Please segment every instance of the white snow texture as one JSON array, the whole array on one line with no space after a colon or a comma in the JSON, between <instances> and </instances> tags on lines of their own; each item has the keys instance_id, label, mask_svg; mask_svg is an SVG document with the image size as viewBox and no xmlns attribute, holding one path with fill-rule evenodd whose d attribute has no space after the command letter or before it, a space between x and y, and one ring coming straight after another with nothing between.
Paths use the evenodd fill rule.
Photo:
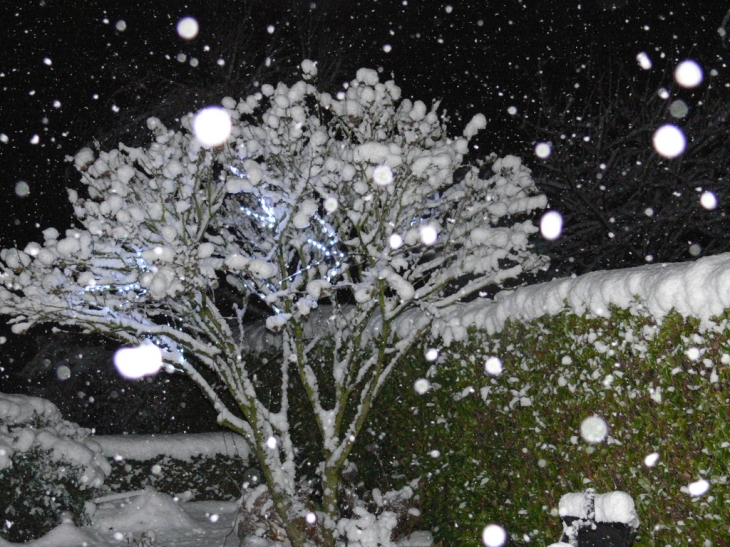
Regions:
<instances>
[{"instance_id":1,"label":"white snow texture","mask_svg":"<svg viewBox=\"0 0 730 547\"><path fill-rule=\"evenodd\" d=\"M620 270L592 272L579 277L559 279L549 282L498 293L493 300L479 299L467 304L458 304L452 307L448 318L434 325L434 331L448 338L463 339L467 327L474 326L491 334L500 330L507 319L527 321L545 315L556 315L568 308L577 314L587 313L607 318L611 305L624 309L638 305L659 322L674 309L685 318L691 316L700 319L702 329L712 326L712 318L719 315L730 306L730 253L701 258L690 263L657 264Z\"/></svg>"},{"instance_id":2,"label":"white snow texture","mask_svg":"<svg viewBox=\"0 0 730 547\"><path fill-rule=\"evenodd\" d=\"M633 529L638 529L639 521L634 502L630 495L620 490L602 494L594 494L595 522L610 522L626 524ZM562 496L559 502L559 513L561 517L576 517L580 519L588 519L587 493L581 492L579 493L569 493Z\"/></svg>"},{"instance_id":3,"label":"white snow texture","mask_svg":"<svg viewBox=\"0 0 730 547\"><path fill-rule=\"evenodd\" d=\"M62 461L80 468L77 480L81 488L101 486L112 468L104 457L100 445L94 440L89 431L63 419L56 406L44 399L19 395L0 394L0 471L12 467L14 454L26 452L32 448L38 448L51 451L51 461L56 462Z\"/></svg>"}]
</instances>

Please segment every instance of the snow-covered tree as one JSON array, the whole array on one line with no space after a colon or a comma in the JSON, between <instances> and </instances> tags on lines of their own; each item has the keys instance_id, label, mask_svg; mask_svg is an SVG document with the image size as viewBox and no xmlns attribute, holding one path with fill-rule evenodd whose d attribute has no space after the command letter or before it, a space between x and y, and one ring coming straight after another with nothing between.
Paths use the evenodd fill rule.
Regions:
<instances>
[{"instance_id":1,"label":"snow-covered tree","mask_svg":"<svg viewBox=\"0 0 730 547\"><path fill-rule=\"evenodd\" d=\"M44 322L105 334L129 345L153 344L160 349L167 368L190 375L216 407L219 422L246 437L263 470L273 505L294 547L311 541L332 546L337 538L339 474L385 381L402 356L441 320L447 306L481 290L544 266L546 260L530 252L528 236L537 231L529 217L547 204L518 158L509 156L459 170L470 139L487 123L482 115L475 116L457 139L449 138L435 108L403 98L394 82L380 83L376 71L365 69L337 97L318 92L311 82L317 66L303 62L304 80L292 86L263 86L260 92L241 101L224 98L221 111L233 122L230 134L221 144L203 145L193 115L183 118L184 132L168 131L155 117L147 120L155 142L144 148L119 147L107 153L82 150L72 159L82 176L85 192L69 191L77 225L62 235L54 228L44 230L45 242L1 251L0 314L9 315L15 333ZM298 375L313 410L321 441L321 499L306 499L300 491L290 427L290 375ZM250 296L271 308L266 327L282 334L282 349L279 370L280 385L274 402L260 394L253 374L260 363L248 356L245 311ZM241 296L232 306L216 301L216 286L225 282ZM236 408L227 407L211 378L210 370L235 399ZM326 343L329 362L326 371L311 356ZM319 315L319 328L311 328L311 315ZM488 179L479 175L490 168Z\"/></svg>"}]
</instances>

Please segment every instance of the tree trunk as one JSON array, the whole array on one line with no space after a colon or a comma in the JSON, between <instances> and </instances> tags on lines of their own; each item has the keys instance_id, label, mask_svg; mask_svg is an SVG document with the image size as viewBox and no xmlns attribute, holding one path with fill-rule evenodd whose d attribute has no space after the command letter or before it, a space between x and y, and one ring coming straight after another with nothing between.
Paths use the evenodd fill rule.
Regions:
<instances>
[{"instance_id":1,"label":"tree trunk","mask_svg":"<svg viewBox=\"0 0 730 547\"><path fill-rule=\"evenodd\" d=\"M337 467L326 467L323 473L323 511L325 515L325 522L322 527L323 547L335 547L335 532L334 528L339 519L339 512L338 499L340 475L340 469Z\"/></svg>"},{"instance_id":2,"label":"tree trunk","mask_svg":"<svg viewBox=\"0 0 730 547\"><path fill-rule=\"evenodd\" d=\"M308 542L307 536L303 528L303 522L300 518L295 520L285 520L285 527L288 539L293 547L306 547L312 544Z\"/></svg>"},{"instance_id":3,"label":"tree trunk","mask_svg":"<svg viewBox=\"0 0 730 547\"><path fill-rule=\"evenodd\" d=\"M304 528L306 525L303 518L292 519L290 513L292 502L285 493L272 488L273 482L269 482L269 489L275 510L282 522L292 547L306 547L311 544L308 540L308 536Z\"/></svg>"}]
</instances>

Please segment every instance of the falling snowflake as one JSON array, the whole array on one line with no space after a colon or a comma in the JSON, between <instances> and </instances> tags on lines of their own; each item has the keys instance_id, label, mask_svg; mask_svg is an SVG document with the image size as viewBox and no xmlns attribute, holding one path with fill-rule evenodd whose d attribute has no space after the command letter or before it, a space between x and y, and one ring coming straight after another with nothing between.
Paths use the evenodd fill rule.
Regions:
<instances>
[{"instance_id":1,"label":"falling snowflake","mask_svg":"<svg viewBox=\"0 0 730 547\"><path fill-rule=\"evenodd\" d=\"M142 377L156 374L162 366L162 354L160 349L152 343L147 343L140 346L132 348L124 347L116 351L113 360L117 369L122 376L132 379L137 379Z\"/></svg>"},{"instance_id":2,"label":"falling snowflake","mask_svg":"<svg viewBox=\"0 0 730 547\"><path fill-rule=\"evenodd\" d=\"M192 17L184 17L178 21L176 29L179 36L184 39L189 40L194 39L197 35L199 31L199 25L196 19Z\"/></svg>"},{"instance_id":3,"label":"falling snowflake","mask_svg":"<svg viewBox=\"0 0 730 547\"><path fill-rule=\"evenodd\" d=\"M329 196L325 199L323 203L324 208L327 213L331 213L335 212L338 208L339 204L337 198Z\"/></svg>"},{"instance_id":4,"label":"falling snowflake","mask_svg":"<svg viewBox=\"0 0 730 547\"><path fill-rule=\"evenodd\" d=\"M541 159L545 159L549 157L551 153L551 145L546 142L539 142L535 147L535 153L537 157Z\"/></svg>"},{"instance_id":5,"label":"falling snowflake","mask_svg":"<svg viewBox=\"0 0 730 547\"><path fill-rule=\"evenodd\" d=\"M27 197L30 192L30 188L27 182L23 181L18 181L15 186L15 194L19 197Z\"/></svg>"},{"instance_id":6,"label":"falling snowflake","mask_svg":"<svg viewBox=\"0 0 730 547\"><path fill-rule=\"evenodd\" d=\"M392 183L394 179L393 173L390 167L386 165L378 165L373 172L373 180L377 186L386 186Z\"/></svg>"},{"instance_id":7,"label":"falling snowflake","mask_svg":"<svg viewBox=\"0 0 730 547\"><path fill-rule=\"evenodd\" d=\"M652 62L648 55L644 52L640 52L636 57L637 60L641 68L645 70L648 70L652 68Z\"/></svg>"},{"instance_id":8,"label":"falling snowflake","mask_svg":"<svg viewBox=\"0 0 730 547\"><path fill-rule=\"evenodd\" d=\"M675 70L674 75L675 79L679 85L688 88L692 88L698 86L703 80L703 72L700 66L693 60L685 60L678 64Z\"/></svg>"},{"instance_id":9,"label":"falling snowflake","mask_svg":"<svg viewBox=\"0 0 730 547\"><path fill-rule=\"evenodd\" d=\"M419 378L414 384L414 389L419 396L428 392L431 386L430 381L424 378Z\"/></svg>"},{"instance_id":10,"label":"falling snowflake","mask_svg":"<svg viewBox=\"0 0 730 547\"><path fill-rule=\"evenodd\" d=\"M486 372L491 375L496 376L500 375L503 370L503 366L501 360L497 357L492 356L487 359L484 366Z\"/></svg>"},{"instance_id":11,"label":"falling snowflake","mask_svg":"<svg viewBox=\"0 0 730 547\"><path fill-rule=\"evenodd\" d=\"M432 245L436 242L438 235L436 228L430 225L425 225L420 228L420 232L421 240L425 245Z\"/></svg>"},{"instance_id":12,"label":"falling snowflake","mask_svg":"<svg viewBox=\"0 0 730 547\"><path fill-rule=\"evenodd\" d=\"M702 193L700 199L700 203L705 209L710 210L714 210L718 204L716 195L710 191L706 191Z\"/></svg>"},{"instance_id":13,"label":"falling snowflake","mask_svg":"<svg viewBox=\"0 0 730 547\"><path fill-rule=\"evenodd\" d=\"M608 431L608 426L604 419L597 416L592 416L582 421L580 429L581 435L585 441L592 444L596 444L601 442L606 438Z\"/></svg>"},{"instance_id":14,"label":"falling snowflake","mask_svg":"<svg viewBox=\"0 0 730 547\"><path fill-rule=\"evenodd\" d=\"M549 211L543 215L540 222L540 232L543 237L548 240L555 240L561 235L563 223L562 215L556 211Z\"/></svg>"},{"instance_id":15,"label":"falling snowflake","mask_svg":"<svg viewBox=\"0 0 730 547\"><path fill-rule=\"evenodd\" d=\"M653 145L656 151L662 156L671 159L679 156L684 152L686 145L686 138L681 129L671 124L665 124L657 129L653 136Z\"/></svg>"},{"instance_id":16,"label":"falling snowflake","mask_svg":"<svg viewBox=\"0 0 730 547\"><path fill-rule=\"evenodd\" d=\"M500 547L506 542L506 533L503 527L496 524L490 524L483 529L482 535L482 539L486 547Z\"/></svg>"},{"instance_id":17,"label":"falling snowflake","mask_svg":"<svg viewBox=\"0 0 730 547\"><path fill-rule=\"evenodd\" d=\"M220 107L209 107L203 109L196 114L193 120L193 131L198 140L206 146L212 147L221 144L227 140L231 133L232 125L230 116L226 110Z\"/></svg>"},{"instance_id":18,"label":"falling snowflake","mask_svg":"<svg viewBox=\"0 0 730 547\"><path fill-rule=\"evenodd\" d=\"M425 356L426 360L429 361L434 361L438 358L439 354L439 351L435 348L431 348L426 351Z\"/></svg>"},{"instance_id":19,"label":"falling snowflake","mask_svg":"<svg viewBox=\"0 0 730 547\"><path fill-rule=\"evenodd\" d=\"M403 243L403 240L401 236L397 234L392 234L389 238L389 245L393 250L397 249L401 247Z\"/></svg>"},{"instance_id":20,"label":"falling snowflake","mask_svg":"<svg viewBox=\"0 0 730 547\"><path fill-rule=\"evenodd\" d=\"M688 491L692 496L697 497L704 495L709 489L710 485L708 481L704 479L701 479L688 485Z\"/></svg>"}]
</instances>

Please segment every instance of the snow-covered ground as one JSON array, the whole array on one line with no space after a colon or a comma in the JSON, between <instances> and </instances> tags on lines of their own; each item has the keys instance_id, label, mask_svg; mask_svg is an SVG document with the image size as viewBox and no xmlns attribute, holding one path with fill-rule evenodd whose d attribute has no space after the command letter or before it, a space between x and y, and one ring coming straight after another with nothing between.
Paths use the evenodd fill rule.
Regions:
<instances>
[{"instance_id":1,"label":"snow-covered ground","mask_svg":"<svg viewBox=\"0 0 730 547\"><path fill-rule=\"evenodd\" d=\"M187 501L151 490L108 495L94 501L95 508L91 526L77 527L71 522L64 522L40 539L23 544L29 547L114 547L124 545L175 547L279 547L283 544L252 535L241 540L236 533L236 517L243 509L238 501ZM412 536L397 542L398 547L429 547L432 543L432 535L427 532L414 532ZM0 538L0 547L16 545Z\"/></svg>"},{"instance_id":2,"label":"snow-covered ground","mask_svg":"<svg viewBox=\"0 0 730 547\"><path fill-rule=\"evenodd\" d=\"M32 547L102 547L134 544L135 541L144 546L156 545L168 547L201 547L241 545L241 541L234 531L234 519L240 508L238 502L218 502L212 501L190 502L175 501L173 497L153 491L139 491L126 494L113 495L96 500L96 511L93 517L93 525L88 527L76 527L72 522L65 522L40 539L23 544ZM242 543L245 547L265 547L274 544L260 538L252 537ZM16 545L0 539L0 546Z\"/></svg>"}]
</instances>

